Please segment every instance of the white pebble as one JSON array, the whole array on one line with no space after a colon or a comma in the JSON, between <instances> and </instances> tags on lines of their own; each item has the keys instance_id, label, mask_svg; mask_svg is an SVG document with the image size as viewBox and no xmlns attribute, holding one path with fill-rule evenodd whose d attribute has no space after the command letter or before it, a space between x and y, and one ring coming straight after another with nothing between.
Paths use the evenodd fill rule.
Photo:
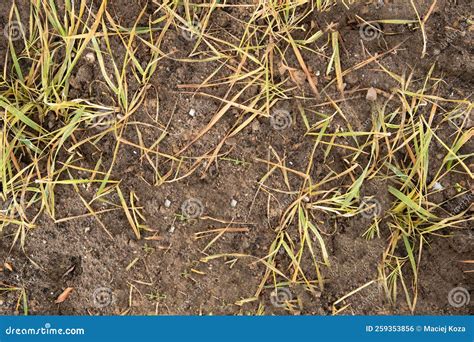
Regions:
<instances>
[{"instance_id":1,"label":"white pebble","mask_svg":"<svg viewBox=\"0 0 474 342\"><path fill-rule=\"evenodd\" d=\"M169 230L169 233L173 233L175 231L175 227L173 226L171 226Z\"/></svg>"},{"instance_id":2,"label":"white pebble","mask_svg":"<svg viewBox=\"0 0 474 342\"><path fill-rule=\"evenodd\" d=\"M238 202L236 201L238 200L232 199L230 204L231 206L231 207L235 208L236 207Z\"/></svg>"},{"instance_id":3,"label":"white pebble","mask_svg":"<svg viewBox=\"0 0 474 342\"><path fill-rule=\"evenodd\" d=\"M166 199L164 203L165 207L168 208L171 206L171 201L167 199Z\"/></svg>"},{"instance_id":4,"label":"white pebble","mask_svg":"<svg viewBox=\"0 0 474 342\"><path fill-rule=\"evenodd\" d=\"M377 100L377 92L375 88L371 87L370 87L367 92L366 97L367 100L372 102Z\"/></svg>"},{"instance_id":5,"label":"white pebble","mask_svg":"<svg viewBox=\"0 0 474 342\"><path fill-rule=\"evenodd\" d=\"M85 58L87 62L92 64L93 62L94 64L96 57L95 59L95 54L92 52L90 52L85 55Z\"/></svg>"},{"instance_id":6,"label":"white pebble","mask_svg":"<svg viewBox=\"0 0 474 342\"><path fill-rule=\"evenodd\" d=\"M189 114L191 117L195 117L196 113L196 110L194 109L190 109Z\"/></svg>"},{"instance_id":7,"label":"white pebble","mask_svg":"<svg viewBox=\"0 0 474 342\"><path fill-rule=\"evenodd\" d=\"M440 182L436 182L433 186L432 189L436 191L439 190L443 190L444 188Z\"/></svg>"}]
</instances>

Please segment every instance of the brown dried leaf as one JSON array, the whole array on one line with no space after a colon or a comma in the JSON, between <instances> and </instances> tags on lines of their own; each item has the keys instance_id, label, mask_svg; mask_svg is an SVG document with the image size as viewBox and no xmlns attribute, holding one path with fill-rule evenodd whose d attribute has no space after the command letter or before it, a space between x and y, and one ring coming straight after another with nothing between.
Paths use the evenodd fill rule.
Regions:
<instances>
[{"instance_id":1,"label":"brown dried leaf","mask_svg":"<svg viewBox=\"0 0 474 342\"><path fill-rule=\"evenodd\" d=\"M159 236L154 235L156 236L146 237L145 236L145 240L158 241L162 240L164 238Z\"/></svg>"},{"instance_id":2,"label":"brown dried leaf","mask_svg":"<svg viewBox=\"0 0 474 342\"><path fill-rule=\"evenodd\" d=\"M6 262L5 261L4 266L5 268L11 272L13 272L13 269L12 265Z\"/></svg>"},{"instance_id":3,"label":"brown dried leaf","mask_svg":"<svg viewBox=\"0 0 474 342\"><path fill-rule=\"evenodd\" d=\"M281 76L283 76L288 69L288 67L282 62L280 62L278 67L278 71Z\"/></svg>"},{"instance_id":4,"label":"brown dried leaf","mask_svg":"<svg viewBox=\"0 0 474 342\"><path fill-rule=\"evenodd\" d=\"M310 69L309 74L314 84L317 85L318 83L318 79L316 74L311 70Z\"/></svg>"},{"instance_id":5,"label":"brown dried leaf","mask_svg":"<svg viewBox=\"0 0 474 342\"><path fill-rule=\"evenodd\" d=\"M293 80L293 82L299 86L305 85L304 84L307 78L305 72L301 70L293 69L294 70L289 70L291 79Z\"/></svg>"},{"instance_id":6,"label":"brown dried leaf","mask_svg":"<svg viewBox=\"0 0 474 342\"><path fill-rule=\"evenodd\" d=\"M55 302L57 304L61 303L68 299L73 290L73 288L72 287L68 287L59 295Z\"/></svg>"}]
</instances>

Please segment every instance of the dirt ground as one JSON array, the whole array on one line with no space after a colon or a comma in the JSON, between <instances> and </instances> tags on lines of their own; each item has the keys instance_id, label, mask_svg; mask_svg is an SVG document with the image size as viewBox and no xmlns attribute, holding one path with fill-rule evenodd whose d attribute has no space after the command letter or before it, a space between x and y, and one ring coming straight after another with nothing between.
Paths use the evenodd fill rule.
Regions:
<instances>
[{"instance_id":1,"label":"dirt ground","mask_svg":"<svg viewBox=\"0 0 474 342\"><path fill-rule=\"evenodd\" d=\"M237 135L227 140L220 151L226 156L210 166L201 163L189 177L157 186L154 171L133 145L121 144L111 178L120 180L123 193L135 193L149 227L156 231L159 239L136 239L123 211L115 210L99 214L112 239L94 217L88 216L57 222L43 212L36 222L36 227L28 231L24 251L17 244L11 249L15 231L5 229L0 237L0 262L13 266L0 272L0 284L26 289L29 315L161 314L203 315L276 314L331 315L334 301L376 278L388 236L385 219L381 223L381 236L370 241L362 237L371 220L360 216L344 219L321 212L314 212L328 250L331 267L323 270L327 282L324 290L316 294L306 291L303 285L290 285L288 294L297 304L292 312L272 304L272 289L265 287L257 300L239 305L238 301L254 296L267 268L255 261L266 256L275 236L274 230L292 197L280 191L271 199L258 183L268 170L268 165L258 160L268 160L270 147L296 170L304 170L314 144L300 116L294 115L291 127L276 131L268 118L260 118ZM422 60L423 34L407 25L386 26L383 36L363 43L368 52L381 54L400 44L395 53L388 53L379 63L398 75L413 72L413 79L422 81L433 65L443 80L439 95L471 99L474 77L473 30L460 24L474 11L474 2L467 0L440 0L426 25L427 54ZM151 146L163 133L155 128L152 115L159 97L159 122L170 123L168 136L160 142L160 153L172 154L184 148L221 107L228 88L219 86L198 90L214 96L203 96L182 85L199 84L217 70L222 78L232 72L217 61L195 63L183 61L195 46L177 29L169 29L161 49L166 53L173 53L173 57L160 60L145 101L133 115L133 120L147 125L141 130L144 146ZM474 228L467 222L462 228L444 231L452 237L429 236L419 266L419 282L416 314L472 314L472 303L459 308L450 305L447 300L450 289L461 286L473 290L474 273L467 273L468 265L459 262L474 258ZM347 8L340 4L323 13L314 12L307 16L305 25L323 27L335 22L341 38L341 64L345 69L367 59L354 18L358 15L366 20L387 19L414 19L410 1L358 1ZM339 104L353 127L362 128L370 119L371 104L364 98L368 87L374 87L388 93L395 83L386 73L378 72L373 63L351 73L344 81L348 99ZM374 284L345 299L344 304L351 304L342 314L411 314L401 290L396 304L389 302L382 287ZM102 78L99 66L82 62L78 66L70 96L94 99L108 105L113 99L94 81ZM214 32L222 32L221 38L242 35L243 26L235 24L235 18L245 23L251 13L250 8L215 10L207 27ZM210 131L185 151L191 159L206 153L217 145L234 124L240 112L231 109ZM463 201L455 197L457 182L473 190L473 180L460 172L454 172L445 179L444 189L431 199L449 211L471 206L473 196ZM101 156L104 169L109 167L114 154L114 138L110 133L97 143L81 145L81 166L93 169ZM61 185L56 188L56 220L87 214L87 210L73 186ZM133 25L143 8L144 0L113 0L107 7L116 22L125 27ZM344 150L335 148L325 163L322 149L317 151L311 177L321 178L330 170L345 171ZM365 182L361 194L375 197L386 211L390 205L389 181L382 178ZM286 110L298 113L298 105L324 111L317 99L301 101L297 97L311 92L310 85L291 90L289 99L279 104ZM324 77L328 61L303 50L303 57L313 72L319 74L318 87L323 88L331 80ZM0 294L0 307L3 314L22 314L17 292L3 290ZM247 228L240 232L225 233L207 249L214 235L197 240L196 233L229 226ZM185 220L180 216L190 199L196 200L200 218ZM284 178L275 172L265 184L284 191ZM82 197L90 199L98 188L95 184L78 186ZM3 2L0 6L0 27L5 27L11 3ZM119 200L111 195L108 203L95 204L95 210L115 208ZM430 153L433 165L439 165L440 145L435 142ZM161 175L177 167L168 161L157 162ZM67 300L59 304L54 301L68 286L74 289ZM204 260L206 256L224 253L244 254L248 257L226 257ZM431 1L415 1L420 13L428 13ZM126 140L137 141L137 132L129 126L123 135ZM149 2L142 20L145 24L157 6ZM297 189L303 180L289 173L288 184ZM0 41L0 55L5 57L8 42L2 34ZM261 90L250 86L242 101L250 99ZM137 51L139 58L147 59L151 51L144 48ZM17 1L23 15L28 13L27 1ZM125 53L122 44L112 47L119 57ZM462 34L451 35L447 25L458 27ZM447 124L444 139L449 140L453 129ZM298 66L296 58L288 51L288 61ZM338 97L335 84L326 90ZM134 79L130 77L130 92L135 91ZM463 150L472 154L471 141ZM191 169L190 163L183 166L182 174ZM100 2L93 0L92 8L96 11ZM74 176L82 177L79 169Z\"/></svg>"}]
</instances>

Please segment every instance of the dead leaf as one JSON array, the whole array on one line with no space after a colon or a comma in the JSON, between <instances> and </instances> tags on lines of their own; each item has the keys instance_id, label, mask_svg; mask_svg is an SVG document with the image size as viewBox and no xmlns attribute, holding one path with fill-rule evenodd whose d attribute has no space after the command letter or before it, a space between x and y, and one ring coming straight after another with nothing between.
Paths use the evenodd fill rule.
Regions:
<instances>
[{"instance_id":1,"label":"dead leaf","mask_svg":"<svg viewBox=\"0 0 474 342\"><path fill-rule=\"evenodd\" d=\"M291 73L293 71L297 70L297 69L290 67L286 65L285 65L283 61L280 61L278 68L278 70L281 76L283 76L287 71Z\"/></svg>"},{"instance_id":2,"label":"dead leaf","mask_svg":"<svg viewBox=\"0 0 474 342\"><path fill-rule=\"evenodd\" d=\"M294 53L298 61L303 72L306 76L309 83L310 87L315 95L319 98L319 93L315 84L309 73L309 71L303 58L294 41L291 41Z\"/></svg>"},{"instance_id":3,"label":"dead leaf","mask_svg":"<svg viewBox=\"0 0 474 342\"><path fill-rule=\"evenodd\" d=\"M73 288L72 287L68 287L59 295L55 302L57 304L61 303L68 299L73 290Z\"/></svg>"},{"instance_id":4,"label":"dead leaf","mask_svg":"<svg viewBox=\"0 0 474 342\"><path fill-rule=\"evenodd\" d=\"M309 70L309 73L312 80L315 85L319 84L318 83L318 79L317 76L319 75L315 74L312 70Z\"/></svg>"},{"instance_id":5,"label":"dead leaf","mask_svg":"<svg viewBox=\"0 0 474 342\"><path fill-rule=\"evenodd\" d=\"M278 67L278 71L281 76L283 76L288 69L288 67L282 62L280 62Z\"/></svg>"},{"instance_id":6,"label":"dead leaf","mask_svg":"<svg viewBox=\"0 0 474 342\"><path fill-rule=\"evenodd\" d=\"M291 70L290 68L289 70L290 76L294 83L300 86L304 85L304 84L306 80L307 79L306 74L304 71L296 69Z\"/></svg>"},{"instance_id":7,"label":"dead leaf","mask_svg":"<svg viewBox=\"0 0 474 342\"><path fill-rule=\"evenodd\" d=\"M6 262L5 261L4 266L5 268L11 272L13 272L13 269L12 265Z\"/></svg>"},{"instance_id":8,"label":"dead leaf","mask_svg":"<svg viewBox=\"0 0 474 342\"><path fill-rule=\"evenodd\" d=\"M164 238L159 236L154 235L156 236L146 237L145 236L145 240L158 241L162 240Z\"/></svg>"}]
</instances>

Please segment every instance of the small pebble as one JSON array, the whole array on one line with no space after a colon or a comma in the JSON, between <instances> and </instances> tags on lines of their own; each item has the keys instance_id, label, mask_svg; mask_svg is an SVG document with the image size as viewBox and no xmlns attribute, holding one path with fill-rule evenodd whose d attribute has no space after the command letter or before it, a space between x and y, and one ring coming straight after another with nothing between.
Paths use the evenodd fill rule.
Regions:
<instances>
[{"instance_id":1,"label":"small pebble","mask_svg":"<svg viewBox=\"0 0 474 342\"><path fill-rule=\"evenodd\" d=\"M230 204L232 208L235 208L236 207L238 202L236 201L238 200L232 199Z\"/></svg>"},{"instance_id":2,"label":"small pebble","mask_svg":"<svg viewBox=\"0 0 474 342\"><path fill-rule=\"evenodd\" d=\"M48 129L52 129L54 127L56 119L54 115L55 114L49 115L48 113L47 122Z\"/></svg>"},{"instance_id":3,"label":"small pebble","mask_svg":"<svg viewBox=\"0 0 474 342\"><path fill-rule=\"evenodd\" d=\"M95 62L96 58L95 59L95 54L92 52L90 52L85 55L86 62L91 63L91 64Z\"/></svg>"},{"instance_id":4,"label":"small pebble","mask_svg":"<svg viewBox=\"0 0 474 342\"><path fill-rule=\"evenodd\" d=\"M189 114L191 117L195 117L196 113L196 110L195 109L191 109L189 112Z\"/></svg>"},{"instance_id":5,"label":"small pebble","mask_svg":"<svg viewBox=\"0 0 474 342\"><path fill-rule=\"evenodd\" d=\"M169 233L174 233L175 229L175 226L171 226L169 230Z\"/></svg>"},{"instance_id":6,"label":"small pebble","mask_svg":"<svg viewBox=\"0 0 474 342\"><path fill-rule=\"evenodd\" d=\"M251 128L253 132L257 132L260 131L260 125L259 121L255 119L255 121L254 119L251 125Z\"/></svg>"},{"instance_id":7,"label":"small pebble","mask_svg":"<svg viewBox=\"0 0 474 342\"><path fill-rule=\"evenodd\" d=\"M433 186L432 189L436 191L439 190L443 190L444 188L440 182L436 182Z\"/></svg>"},{"instance_id":8,"label":"small pebble","mask_svg":"<svg viewBox=\"0 0 474 342\"><path fill-rule=\"evenodd\" d=\"M377 99L377 93L375 88L371 87L367 90L366 100L373 102Z\"/></svg>"},{"instance_id":9,"label":"small pebble","mask_svg":"<svg viewBox=\"0 0 474 342\"><path fill-rule=\"evenodd\" d=\"M89 233L91 229L90 227L86 227L84 230L84 231L87 235L88 231Z\"/></svg>"},{"instance_id":10,"label":"small pebble","mask_svg":"<svg viewBox=\"0 0 474 342\"><path fill-rule=\"evenodd\" d=\"M164 203L165 207L168 208L171 206L171 201L167 199L166 199Z\"/></svg>"}]
</instances>

